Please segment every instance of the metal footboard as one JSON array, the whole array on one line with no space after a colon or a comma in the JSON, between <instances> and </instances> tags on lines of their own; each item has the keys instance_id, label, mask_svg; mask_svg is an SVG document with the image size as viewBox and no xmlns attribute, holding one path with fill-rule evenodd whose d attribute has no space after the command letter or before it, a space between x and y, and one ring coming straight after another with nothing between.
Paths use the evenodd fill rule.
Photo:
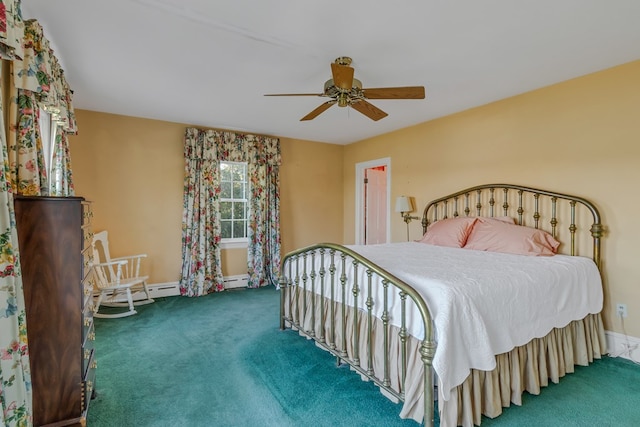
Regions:
<instances>
[{"instance_id":1,"label":"metal footboard","mask_svg":"<svg viewBox=\"0 0 640 427\"><path fill-rule=\"evenodd\" d=\"M282 261L281 280L280 329L289 327L314 340L317 344L333 354L339 363L347 363L355 370L401 401L405 400L405 395L409 353L407 323L408 304L414 304L420 314L424 330L424 336L419 346L420 359L423 365L424 409L424 425L433 426L434 418L433 372L432 363L436 350L431 315L425 302L412 287L347 247L329 243L321 243L294 251L286 255ZM390 373L392 360L399 365L399 381L392 381ZM400 307L400 319L391 319L391 306ZM374 337L374 330L382 331L382 344L379 336ZM382 369L373 369L382 357ZM391 341L399 344L391 349ZM391 334L397 334L397 340Z\"/></svg>"}]
</instances>

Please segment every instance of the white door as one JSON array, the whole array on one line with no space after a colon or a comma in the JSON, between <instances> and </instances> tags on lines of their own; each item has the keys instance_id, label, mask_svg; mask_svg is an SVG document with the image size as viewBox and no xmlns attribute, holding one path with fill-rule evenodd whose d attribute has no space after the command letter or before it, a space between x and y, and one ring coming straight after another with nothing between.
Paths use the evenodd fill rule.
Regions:
<instances>
[{"instance_id":1,"label":"white door","mask_svg":"<svg viewBox=\"0 0 640 427\"><path fill-rule=\"evenodd\" d=\"M378 244L387 242L386 230L388 210L386 194L386 166L380 166L372 168L365 169L365 201L364 236L365 244Z\"/></svg>"},{"instance_id":2,"label":"white door","mask_svg":"<svg viewBox=\"0 0 640 427\"><path fill-rule=\"evenodd\" d=\"M389 157L356 164L355 213L355 244L373 244L390 242L390 220L389 216L391 175L391 161Z\"/></svg>"}]
</instances>

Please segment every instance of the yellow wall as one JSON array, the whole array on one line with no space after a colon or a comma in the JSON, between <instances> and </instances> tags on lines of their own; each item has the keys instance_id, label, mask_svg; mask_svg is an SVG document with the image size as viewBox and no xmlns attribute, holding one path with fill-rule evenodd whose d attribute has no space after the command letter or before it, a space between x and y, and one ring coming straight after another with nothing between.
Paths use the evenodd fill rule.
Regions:
<instances>
[{"instance_id":1,"label":"yellow wall","mask_svg":"<svg viewBox=\"0 0 640 427\"><path fill-rule=\"evenodd\" d=\"M640 176L640 61L628 64L579 78L354 144L345 147L344 162L344 242L354 241L354 179L356 163L390 156L392 167L392 200L402 194L414 196L419 210L431 199L477 184L504 182L526 185L586 197L598 205L608 232L603 242L603 267L605 283L605 322L608 330L623 332L619 319L613 313L616 302L628 303L629 317L625 320L626 334L640 337L640 267L638 246L640 239L637 215L640 210L639 186ZM392 218L392 241L405 240L405 224L395 214ZM421 234L420 221L411 223L412 238L419 238Z\"/></svg>"},{"instance_id":2,"label":"yellow wall","mask_svg":"<svg viewBox=\"0 0 640 427\"><path fill-rule=\"evenodd\" d=\"M392 200L401 194L414 196L418 207L439 196L479 183L502 182L527 185L590 198L599 208L608 231L603 243L603 267L605 283L605 322L608 330L640 336L640 265L638 261L636 215L640 208L636 185L640 180L640 121L637 116L640 103L640 61L631 63L343 147L327 144L281 138L283 164L281 170L281 221L283 254L295 248L320 241L354 242L355 163L391 157ZM150 255L148 266L152 283L179 280L183 168L182 139L186 125L78 110L80 135L70 138L76 193L94 201L95 230L108 229L111 235L114 256L143 251ZM245 250L231 250L223 252L223 269L225 276L245 272ZM617 301L628 304L629 314L624 332L612 309ZM392 241L405 240L405 224L392 214ZM421 233L419 220L411 222L411 238L418 238Z\"/></svg>"},{"instance_id":3,"label":"yellow wall","mask_svg":"<svg viewBox=\"0 0 640 427\"><path fill-rule=\"evenodd\" d=\"M145 272L150 275L150 283L172 282L179 280L181 264L181 224L184 164L182 152L184 129L189 125L80 110L76 110L79 135L70 138L72 163L76 194L93 201L94 231L109 230L112 257L144 252L150 255L145 263ZM340 241L342 233L342 146L281 138L282 159L281 174L281 226L283 254L294 248L321 240ZM223 274L232 275L246 273L246 250L231 249L221 251Z\"/></svg>"},{"instance_id":4,"label":"yellow wall","mask_svg":"<svg viewBox=\"0 0 640 427\"><path fill-rule=\"evenodd\" d=\"M298 248L322 241L342 243L343 199L342 187L343 183L343 146L310 142L281 138L282 161L281 174L281 221L283 254Z\"/></svg>"},{"instance_id":5,"label":"yellow wall","mask_svg":"<svg viewBox=\"0 0 640 427\"><path fill-rule=\"evenodd\" d=\"M184 126L180 124L77 110L76 115L80 134L69 139L74 182L76 194L92 201L94 231L109 230L111 256L115 257L138 253L147 253L149 257L145 262L146 273L151 274L150 283L177 281L180 273L181 241L182 188L184 167L181 141L184 134Z\"/></svg>"}]
</instances>

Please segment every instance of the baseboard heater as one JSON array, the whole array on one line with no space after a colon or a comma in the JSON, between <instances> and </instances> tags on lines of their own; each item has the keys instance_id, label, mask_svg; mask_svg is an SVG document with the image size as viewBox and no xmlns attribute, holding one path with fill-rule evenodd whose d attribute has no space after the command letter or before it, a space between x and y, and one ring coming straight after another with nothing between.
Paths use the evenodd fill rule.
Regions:
<instances>
[{"instance_id":1,"label":"baseboard heater","mask_svg":"<svg viewBox=\"0 0 640 427\"><path fill-rule=\"evenodd\" d=\"M180 296L179 283L177 282L168 282L166 283L149 284L147 287L151 298L157 298L175 296ZM142 290L137 290L131 293L133 301L146 299L146 296ZM111 301L115 302L126 302L126 296L121 293L119 296ZM94 299L98 298L101 292L94 292Z\"/></svg>"},{"instance_id":2,"label":"baseboard heater","mask_svg":"<svg viewBox=\"0 0 640 427\"><path fill-rule=\"evenodd\" d=\"M180 296L179 282L167 282L163 283L151 284L147 286L151 297L156 298L174 296ZM137 295L134 295L135 300Z\"/></svg>"},{"instance_id":3,"label":"baseboard heater","mask_svg":"<svg viewBox=\"0 0 640 427\"><path fill-rule=\"evenodd\" d=\"M223 278L225 290L226 289L246 288L248 283L248 275L243 275L226 276Z\"/></svg>"},{"instance_id":4,"label":"baseboard heater","mask_svg":"<svg viewBox=\"0 0 640 427\"><path fill-rule=\"evenodd\" d=\"M180 296L179 282L168 282L162 283L151 284L147 285L151 298L156 298L176 296ZM248 283L248 275L236 275L232 276L225 276L223 279L225 289L229 289L246 288ZM143 292L139 291L133 293L132 297L134 301L144 299L146 298ZM121 298L116 299L116 301L126 301L126 299L123 295ZM98 295L97 291L94 296L96 299Z\"/></svg>"}]
</instances>

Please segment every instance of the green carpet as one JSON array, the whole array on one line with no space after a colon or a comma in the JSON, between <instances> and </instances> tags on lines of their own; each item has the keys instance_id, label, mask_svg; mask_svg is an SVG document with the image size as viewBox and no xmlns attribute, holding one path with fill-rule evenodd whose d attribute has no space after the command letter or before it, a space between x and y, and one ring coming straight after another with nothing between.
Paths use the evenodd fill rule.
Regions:
<instances>
[{"instance_id":1,"label":"green carpet","mask_svg":"<svg viewBox=\"0 0 640 427\"><path fill-rule=\"evenodd\" d=\"M279 331L278 326L279 292L269 287L255 290L228 291L199 298L172 297L158 299L154 304L138 307L138 315L120 319L96 319L97 397L90 404L88 422L89 427L112 426L418 426L414 421L399 419L400 407L383 397L373 383L363 381L346 367L336 368L335 358L292 331ZM616 426L637 425L640 418L640 368L625 360L607 358L588 368L579 368L560 383L546 388L540 396L525 395L523 407L511 406L496 420L483 419L482 426Z\"/></svg>"}]
</instances>

